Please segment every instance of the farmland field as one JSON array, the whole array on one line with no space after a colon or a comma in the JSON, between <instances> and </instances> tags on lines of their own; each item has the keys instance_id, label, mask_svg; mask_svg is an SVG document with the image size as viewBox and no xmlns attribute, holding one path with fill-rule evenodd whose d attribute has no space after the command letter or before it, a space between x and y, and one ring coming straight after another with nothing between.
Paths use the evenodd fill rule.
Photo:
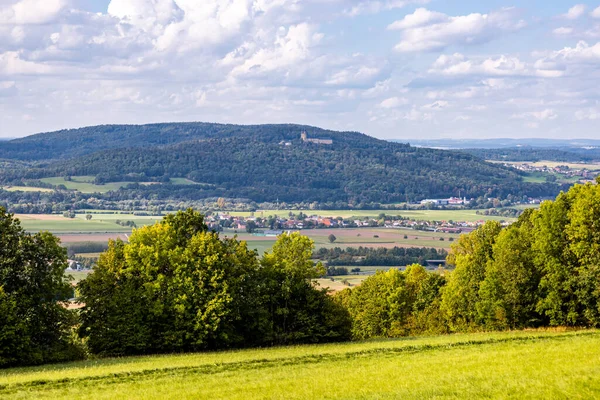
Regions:
<instances>
[{"instance_id":1,"label":"farmland field","mask_svg":"<svg viewBox=\"0 0 600 400\"><path fill-rule=\"evenodd\" d=\"M36 232L34 231L46 230L55 233L95 233L118 232L131 232L131 228L116 224L116 220L126 221L130 220L134 222L139 226L152 224L164 217L160 216L137 216L130 214L92 214L92 219L88 221L85 214L76 214L76 218L66 218L61 215L17 214L16 217L20 219L23 227L28 231Z\"/></svg>"},{"instance_id":2,"label":"farmland field","mask_svg":"<svg viewBox=\"0 0 600 400\"><path fill-rule=\"evenodd\" d=\"M130 233L132 229L116 224L116 220L133 221L139 227L151 224L161 220L163 216L139 216L131 214L105 213L92 213L92 219L87 221L84 214L76 214L76 218L66 218L61 215L19 214L15 216L21 220L22 226L28 231L33 232L47 230L58 235L64 243L89 241L106 242L110 238L120 237L124 239L124 234ZM308 236L314 240L317 248L324 247L356 247L360 246L377 247L421 247L450 248L451 240L455 240L460 236L456 234L439 233L396 228L357 228L355 229L315 229L301 230L302 234ZM260 254L269 249L275 241L276 237L261 237L243 232L236 232L232 230L225 230L221 235L231 237L237 235L238 239L247 241L250 248L257 249ZM333 234L338 238L333 244L328 241L329 234ZM406 234L408 239L403 239Z\"/></svg>"},{"instance_id":3,"label":"farmland field","mask_svg":"<svg viewBox=\"0 0 600 400\"><path fill-rule=\"evenodd\" d=\"M318 215L322 217L329 217L333 218L338 217L347 218L376 217L381 214L392 216L400 216L416 220L431 221L451 221L474 222L482 220L510 221L514 219L503 217L478 215L476 210L468 210L459 209L455 210L259 210L253 213L247 212L228 212L229 215L247 217L253 214L258 217L266 217L270 215L286 216L291 212L297 214L301 211L305 214L310 215Z\"/></svg>"},{"instance_id":4,"label":"farmland field","mask_svg":"<svg viewBox=\"0 0 600 400\"><path fill-rule=\"evenodd\" d=\"M546 161L529 162L513 161L488 161L488 162L505 164L520 165L527 164L537 168L547 167L550 168L554 168L560 166L567 166L571 169L582 170L580 169L596 170L600 170L600 164L596 163L574 163L568 162Z\"/></svg>"},{"instance_id":5,"label":"farmland field","mask_svg":"<svg viewBox=\"0 0 600 400\"><path fill-rule=\"evenodd\" d=\"M590 330L578 332L532 331L470 334L323 345L315 345L194 354L103 359L0 371L0 397L4 399L104 399L125 398L148 399L364 399L437 398L470 399L475 398L588 399L600 397L600 331Z\"/></svg>"},{"instance_id":6,"label":"farmland field","mask_svg":"<svg viewBox=\"0 0 600 400\"><path fill-rule=\"evenodd\" d=\"M112 190L116 190L132 182L122 182L108 183L101 185L97 185L93 183L95 178L94 176L73 176L70 181L65 180L64 177L57 177L40 179L42 182L54 185L63 185L70 190L76 190L85 193L105 193Z\"/></svg>"},{"instance_id":7,"label":"farmland field","mask_svg":"<svg viewBox=\"0 0 600 400\"><path fill-rule=\"evenodd\" d=\"M5 191L10 191L37 192L52 192L53 190L54 189L43 188L39 188L27 186L2 186L0 189L7 190Z\"/></svg>"}]
</instances>

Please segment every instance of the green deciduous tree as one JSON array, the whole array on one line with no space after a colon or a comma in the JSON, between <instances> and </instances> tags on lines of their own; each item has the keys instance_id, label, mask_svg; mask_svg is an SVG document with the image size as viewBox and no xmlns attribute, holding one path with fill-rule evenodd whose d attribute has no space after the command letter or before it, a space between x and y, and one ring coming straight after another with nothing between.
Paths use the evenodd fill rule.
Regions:
<instances>
[{"instance_id":1,"label":"green deciduous tree","mask_svg":"<svg viewBox=\"0 0 600 400\"><path fill-rule=\"evenodd\" d=\"M0 366L37 364L70 360L82 357L83 353L71 340L71 332L74 322L73 314L58 302L72 296L72 288L64 272L67 267L66 250L60 247L58 238L46 232L31 235L25 232L15 218L0 207L0 286Z\"/></svg>"},{"instance_id":2,"label":"green deciduous tree","mask_svg":"<svg viewBox=\"0 0 600 400\"><path fill-rule=\"evenodd\" d=\"M245 243L232 239L219 239L218 234L208 232L199 213L189 210L168 216L160 223L133 231L128 245L118 241L111 242L108 251L102 254L94 271L81 285L81 297L83 302L81 335L89 337L89 345L93 352L104 354L135 354L155 352L188 351L244 345L245 332L253 328L253 317L257 309L254 305L256 285L255 277L259 266L255 252L249 250Z\"/></svg>"},{"instance_id":3,"label":"green deciduous tree","mask_svg":"<svg viewBox=\"0 0 600 400\"><path fill-rule=\"evenodd\" d=\"M459 240L452 245L452 250L448 258L448 263L455 266L442 295L442 302L441 306L448 319L448 324L452 330L460 330L469 329L476 326L480 321L477 309L477 304L480 299L479 292L481 283L485 280L487 263L493 260L493 246L502 228L498 222L490 221L470 234L461 236Z\"/></svg>"},{"instance_id":4,"label":"green deciduous tree","mask_svg":"<svg viewBox=\"0 0 600 400\"><path fill-rule=\"evenodd\" d=\"M365 280L358 288L342 292L336 296L348 309L352 317L353 325L352 330L354 338L363 340L374 337L395 337L426 332L440 331L439 302L439 293L445 282L443 277L434 273L428 273L421 265L411 265L403 272L393 268L387 272L380 272Z\"/></svg>"},{"instance_id":5,"label":"green deciduous tree","mask_svg":"<svg viewBox=\"0 0 600 400\"><path fill-rule=\"evenodd\" d=\"M350 338L350 320L347 311L331 298L326 291L316 288L312 280L327 273L325 269L320 263L315 265L311 258L315 243L308 238L297 233L283 233L278 239L270 253L266 253L261 262L263 281L266 285L263 295L263 303L270 314L270 330L264 334L268 343L278 344L293 343L310 343L345 340Z\"/></svg>"},{"instance_id":6,"label":"green deciduous tree","mask_svg":"<svg viewBox=\"0 0 600 400\"><path fill-rule=\"evenodd\" d=\"M534 326L538 326L542 323L542 319L535 309L539 299L539 285L541 277L541 271L536 267L532 243L533 224L531 218L533 209L523 213L517 222L500 233L493 247L493 260L488 261L485 278L481 285L479 292L480 300L477 307L482 324L487 328L496 329L520 328Z\"/></svg>"}]
</instances>

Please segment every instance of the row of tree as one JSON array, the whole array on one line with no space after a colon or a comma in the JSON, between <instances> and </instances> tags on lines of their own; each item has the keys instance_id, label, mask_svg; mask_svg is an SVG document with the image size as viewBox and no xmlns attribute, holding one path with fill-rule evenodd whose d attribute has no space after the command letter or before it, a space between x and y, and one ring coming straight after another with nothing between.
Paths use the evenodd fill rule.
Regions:
<instances>
[{"instance_id":1,"label":"row of tree","mask_svg":"<svg viewBox=\"0 0 600 400\"><path fill-rule=\"evenodd\" d=\"M447 257L448 252L442 249L428 248L406 248L402 247L384 248L374 248L361 246L356 248L350 247L343 249L339 247L331 248L321 248L315 252L314 258L327 263L328 266L404 266L414 264L427 265L427 260L442 260Z\"/></svg>"},{"instance_id":2,"label":"row of tree","mask_svg":"<svg viewBox=\"0 0 600 400\"><path fill-rule=\"evenodd\" d=\"M447 260L456 267L451 273L442 275L428 274L421 266L415 265L402 272L394 270L379 274L367 280L358 288L339 293L336 297L350 313L353 321L353 337L358 339L427 333L439 333L475 330L497 330L552 326L600 327L600 185L576 185L567 193L561 193L554 202L544 202L539 210L528 210L512 225L504 229L496 222L489 222L473 233L461 237L453 247Z\"/></svg>"}]
</instances>

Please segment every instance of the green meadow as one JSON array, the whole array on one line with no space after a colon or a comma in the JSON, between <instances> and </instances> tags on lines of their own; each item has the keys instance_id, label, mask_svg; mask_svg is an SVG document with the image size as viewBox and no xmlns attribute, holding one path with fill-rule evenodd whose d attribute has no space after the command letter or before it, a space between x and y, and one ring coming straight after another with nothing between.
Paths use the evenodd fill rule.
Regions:
<instances>
[{"instance_id":1,"label":"green meadow","mask_svg":"<svg viewBox=\"0 0 600 400\"><path fill-rule=\"evenodd\" d=\"M70 181L65 180L64 177L45 178L41 179L42 182L58 186L59 185L64 185L69 190L76 190L85 193L105 193L111 191L117 190L121 187L123 187L132 182L120 182L108 183L101 185L93 184L95 177L93 176L73 176Z\"/></svg>"},{"instance_id":2,"label":"green meadow","mask_svg":"<svg viewBox=\"0 0 600 400\"><path fill-rule=\"evenodd\" d=\"M40 179L40 181L57 186L60 185L64 185L69 190L75 190L84 193L106 193L110 191L115 191L133 182L108 182L104 184L94 184L95 176L72 176L70 181L64 179L64 177L53 177ZM178 185L193 185L197 183L185 178L171 178L171 183ZM9 190L42 191L49 191L52 189L41 189L28 187L24 189L20 186L19 189L15 188ZM141 182L141 184L147 184L145 185L157 184L153 182Z\"/></svg>"},{"instance_id":3,"label":"green meadow","mask_svg":"<svg viewBox=\"0 0 600 400\"><path fill-rule=\"evenodd\" d=\"M54 190L52 189L44 188L40 188L25 186L0 186L0 189L8 191L17 192L17 191L28 192L51 192Z\"/></svg>"},{"instance_id":4,"label":"green meadow","mask_svg":"<svg viewBox=\"0 0 600 400\"><path fill-rule=\"evenodd\" d=\"M97 214L93 213L91 221L86 219L86 214L76 214L76 218L68 218L61 215L37 215L29 214L25 215L21 214L15 216L20 219L22 225L26 230L31 232L40 231L48 231L59 234L70 233L131 232L131 228L126 226L122 226L116 223L117 220L126 221L134 221L138 227L152 224L162 219L162 216L138 216L131 214Z\"/></svg>"},{"instance_id":5,"label":"green meadow","mask_svg":"<svg viewBox=\"0 0 600 400\"><path fill-rule=\"evenodd\" d=\"M0 371L0 398L7 399L186 399L432 399L470 399L479 398L502 399L590 399L600 397L600 330L574 332L532 331L469 334L322 345L313 345L194 354L101 359Z\"/></svg>"}]
</instances>

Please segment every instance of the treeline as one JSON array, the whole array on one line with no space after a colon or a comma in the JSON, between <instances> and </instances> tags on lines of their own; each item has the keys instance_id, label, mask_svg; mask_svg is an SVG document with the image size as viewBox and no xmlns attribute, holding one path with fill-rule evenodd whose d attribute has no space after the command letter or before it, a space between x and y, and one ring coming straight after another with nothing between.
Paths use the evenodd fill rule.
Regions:
<instances>
[{"instance_id":1,"label":"treeline","mask_svg":"<svg viewBox=\"0 0 600 400\"><path fill-rule=\"evenodd\" d=\"M0 367L48 363L82 358L88 352L99 355L126 355L192 351L298 343L312 343L349 340L351 325L348 312L323 290L315 287L311 281L325 273L324 267L311 261L313 246L312 240L298 234L281 235L271 252L261 258L244 243L233 239L221 239L217 233L209 232L202 215L192 210L166 216L162 222L136 230L128 242L111 241L106 251L101 255L92 272L77 288L83 307L80 311L69 310L61 304L73 293L65 272L67 250L61 247L57 238L48 233L32 235L25 233L16 218L0 209L0 236L4 244L0 248Z\"/></svg>"},{"instance_id":2,"label":"treeline","mask_svg":"<svg viewBox=\"0 0 600 400\"><path fill-rule=\"evenodd\" d=\"M576 185L567 193L561 193L554 202L545 202L539 210L527 210L516 223L504 229L496 222L490 222L472 233L461 237L453 247L447 261L456 266L452 272L444 275L428 274L419 266L413 266L404 272L393 270L368 279L359 287L339 293L336 297L345 305L353 320L353 337L358 339L427 333L459 332L473 330L499 330L559 326L600 327L600 185Z\"/></svg>"},{"instance_id":3,"label":"treeline","mask_svg":"<svg viewBox=\"0 0 600 400\"><path fill-rule=\"evenodd\" d=\"M108 249L108 245L106 243L96 242L86 242L79 242L67 243L62 246L67 249L67 253L70 258L78 254L89 253L100 253L105 251Z\"/></svg>"},{"instance_id":4,"label":"treeline","mask_svg":"<svg viewBox=\"0 0 600 400\"><path fill-rule=\"evenodd\" d=\"M428 248L405 248L401 247L387 248L371 248L362 246L357 248L350 247L343 249L339 247L331 248L321 248L315 252L314 258L327 263L328 266L357 266L405 266L415 264L426 266L427 264L426 260L441 260L446 259L448 252L442 249Z\"/></svg>"}]
</instances>

